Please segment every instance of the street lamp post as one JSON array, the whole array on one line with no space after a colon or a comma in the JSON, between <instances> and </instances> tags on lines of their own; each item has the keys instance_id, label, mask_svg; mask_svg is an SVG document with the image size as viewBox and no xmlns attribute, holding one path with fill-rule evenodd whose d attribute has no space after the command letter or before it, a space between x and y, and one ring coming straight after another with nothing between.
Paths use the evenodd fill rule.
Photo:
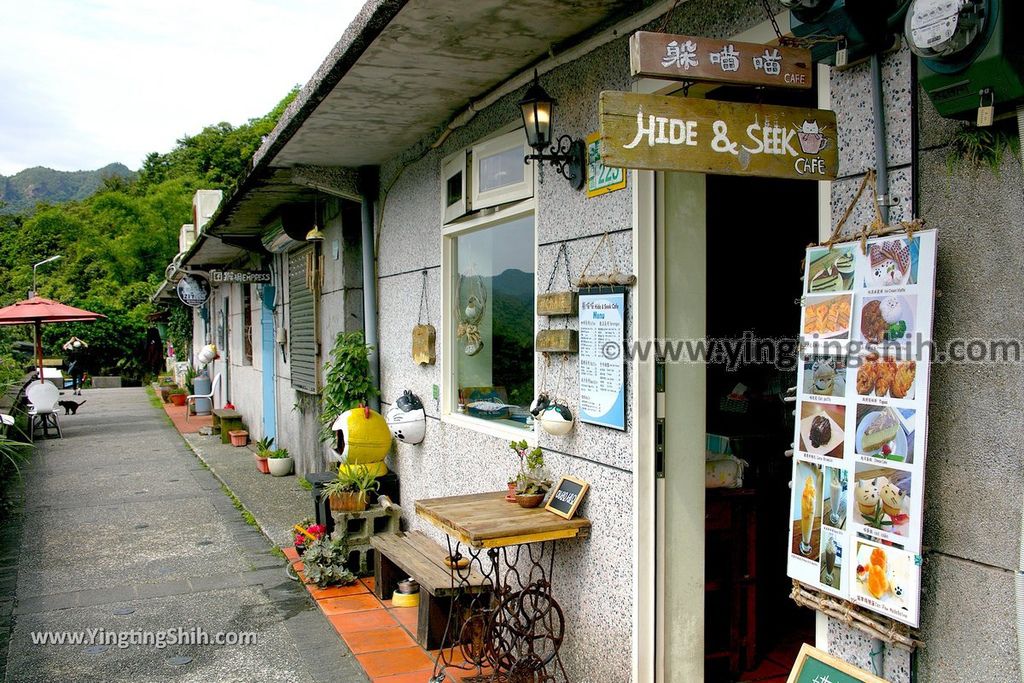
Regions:
<instances>
[{"instance_id":1,"label":"street lamp post","mask_svg":"<svg viewBox=\"0 0 1024 683\"><path fill-rule=\"evenodd\" d=\"M61 258L61 253L47 258L33 265L33 272L32 289L29 293L29 298L36 297L36 272L38 267L45 264L55 261Z\"/></svg>"}]
</instances>

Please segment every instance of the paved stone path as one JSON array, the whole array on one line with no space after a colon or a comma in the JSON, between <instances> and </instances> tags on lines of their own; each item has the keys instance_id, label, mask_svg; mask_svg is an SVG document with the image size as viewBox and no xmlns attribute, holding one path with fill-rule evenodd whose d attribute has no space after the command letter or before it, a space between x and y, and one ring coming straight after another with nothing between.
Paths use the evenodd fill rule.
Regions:
<instances>
[{"instance_id":1,"label":"paved stone path","mask_svg":"<svg viewBox=\"0 0 1024 683\"><path fill-rule=\"evenodd\" d=\"M17 594L6 674L7 682L110 681L366 681L364 673L302 588L285 577L284 564L265 537L244 522L216 480L187 447L162 410L150 404L144 389L106 389L85 391L86 403L75 416L61 416L64 439L39 442L24 479L27 492L17 582ZM98 647L83 644L33 645L32 632L86 633L88 629L102 629L105 634L177 632L179 628L187 632L199 628L212 638L219 632L256 632L256 645L173 645L160 649L150 645Z\"/></svg>"}]
</instances>

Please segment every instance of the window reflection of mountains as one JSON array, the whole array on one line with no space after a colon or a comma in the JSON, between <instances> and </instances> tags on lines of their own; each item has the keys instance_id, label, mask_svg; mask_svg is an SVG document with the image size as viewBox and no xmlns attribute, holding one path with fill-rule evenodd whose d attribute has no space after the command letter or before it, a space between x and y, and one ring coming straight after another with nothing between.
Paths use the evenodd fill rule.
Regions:
<instances>
[{"instance_id":1,"label":"window reflection of mountains","mask_svg":"<svg viewBox=\"0 0 1024 683\"><path fill-rule=\"evenodd\" d=\"M492 357L493 382L495 386L504 386L508 395L508 403L527 407L533 398L533 332L535 299L534 288L534 274L515 269L508 269L486 282L491 293L493 322Z\"/></svg>"}]
</instances>

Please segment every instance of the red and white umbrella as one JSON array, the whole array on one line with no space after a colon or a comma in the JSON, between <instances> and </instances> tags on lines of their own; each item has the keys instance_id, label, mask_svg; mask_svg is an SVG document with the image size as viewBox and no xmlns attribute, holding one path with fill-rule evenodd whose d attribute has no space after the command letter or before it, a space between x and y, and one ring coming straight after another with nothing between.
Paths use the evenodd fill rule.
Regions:
<instances>
[{"instance_id":1,"label":"red and white umbrella","mask_svg":"<svg viewBox=\"0 0 1024 683\"><path fill-rule=\"evenodd\" d=\"M44 382L43 373L43 359L41 337L41 328L43 323L84 322L92 321L107 317L101 314L70 306L37 296L0 308L0 325L7 325L30 324L34 325L37 361L40 382Z\"/></svg>"}]
</instances>

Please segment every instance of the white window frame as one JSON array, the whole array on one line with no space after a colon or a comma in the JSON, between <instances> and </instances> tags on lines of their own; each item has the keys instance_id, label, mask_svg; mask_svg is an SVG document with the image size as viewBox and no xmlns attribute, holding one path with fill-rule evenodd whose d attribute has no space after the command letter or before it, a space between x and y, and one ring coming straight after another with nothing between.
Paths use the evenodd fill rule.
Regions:
<instances>
[{"instance_id":1,"label":"white window frame","mask_svg":"<svg viewBox=\"0 0 1024 683\"><path fill-rule=\"evenodd\" d=\"M473 209L467 194L470 185L467 181L470 170L468 164L468 149L464 149L442 160L441 173L442 178L441 197L443 221L446 224L465 215ZM449 180L458 173L461 173L461 200L449 206L447 202L447 189Z\"/></svg>"},{"instance_id":2,"label":"white window frame","mask_svg":"<svg viewBox=\"0 0 1024 683\"><path fill-rule=\"evenodd\" d=\"M481 160L502 152L518 148L522 153L522 158L531 153L524 128L520 126L513 130L473 145L470 163L471 205L473 210L477 210L526 199L534 197L535 191L534 171L535 163L524 164L523 181L492 190L481 191L479 166Z\"/></svg>"},{"instance_id":3,"label":"white window frame","mask_svg":"<svg viewBox=\"0 0 1024 683\"><path fill-rule=\"evenodd\" d=\"M442 291L441 376L442 380L441 403L441 422L450 424L507 440L525 440L532 445L537 444L537 422L531 427L522 428L469 416L458 412L455 397L458 390L458 380L456 372L455 354L460 346L454 336L455 317L453 308L450 304L453 293L453 279L457 271L456 248L456 238L460 235L484 229L531 214L534 219L534 248L533 252L534 274L537 268L537 215L535 198L531 198L499 209L486 215L478 215L442 229L442 269L441 273ZM534 387L537 382L536 354L534 350ZM537 319L534 315L534 339L537 331ZM533 176L531 164L528 175Z\"/></svg>"}]
</instances>

